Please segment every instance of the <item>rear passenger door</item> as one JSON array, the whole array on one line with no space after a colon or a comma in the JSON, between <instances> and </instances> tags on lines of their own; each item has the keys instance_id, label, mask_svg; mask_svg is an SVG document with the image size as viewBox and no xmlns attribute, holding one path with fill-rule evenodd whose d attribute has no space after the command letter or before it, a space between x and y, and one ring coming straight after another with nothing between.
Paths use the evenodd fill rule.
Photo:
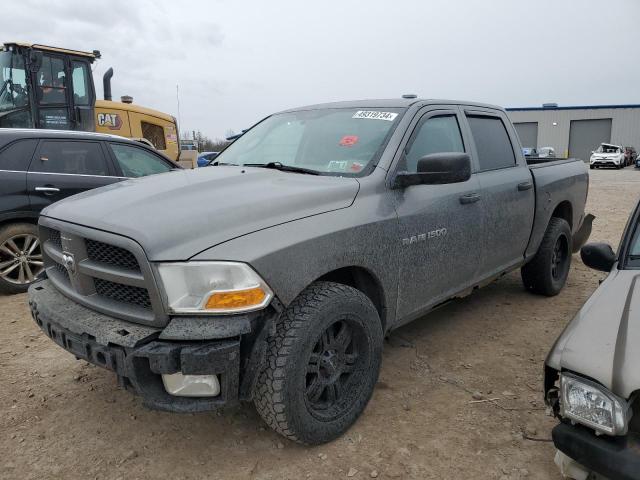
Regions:
<instances>
[{"instance_id":1,"label":"rear passenger door","mask_svg":"<svg viewBox=\"0 0 640 480\"><path fill-rule=\"evenodd\" d=\"M86 140L69 140L45 139L40 141L37 152L31 162L27 176L27 187L31 202L31 207L38 212L48 205L71 195L119 181L121 179L114 175L114 171L110 161L105 154L102 142Z\"/></svg>"},{"instance_id":2,"label":"rear passenger door","mask_svg":"<svg viewBox=\"0 0 640 480\"><path fill-rule=\"evenodd\" d=\"M519 143L513 130L508 128L509 122L504 115L497 111L467 110L465 114L473 142L474 153L479 166L477 177L480 184L482 212L484 227L480 249L480 272L483 277L488 277L508 269L523 260L524 253L531 233L535 206L535 191L531 172L521 156L516 154Z\"/></svg>"}]
</instances>

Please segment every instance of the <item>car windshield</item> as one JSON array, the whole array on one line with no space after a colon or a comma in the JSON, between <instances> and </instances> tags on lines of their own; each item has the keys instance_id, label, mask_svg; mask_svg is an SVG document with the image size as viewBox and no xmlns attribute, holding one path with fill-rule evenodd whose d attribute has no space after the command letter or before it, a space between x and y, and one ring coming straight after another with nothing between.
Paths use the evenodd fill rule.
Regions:
<instances>
[{"instance_id":1,"label":"car windshield","mask_svg":"<svg viewBox=\"0 0 640 480\"><path fill-rule=\"evenodd\" d=\"M620 153L620 148L615 146L607 145L600 145L600 147L595 151L598 153Z\"/></svg>"},{"instance_id":2,"label":"car windshield","mask_svg":"<svg viewBox=\"0 0 640 480\"><path fill-rule=\"evenodd\" d=\"M13 52L3 50L0 54L0 112L5 112L21 108L28 106L28 101L24 61L23 57Z\"/></svg>"},{"instance_id":3,"label":"car windshield","mask_svg":"<svg viewBox=\"0 0 640 480\"><path fill-rule=\"evenodd\" d=\"M285 169L290 167L309 170L329 175L356 175L364 171L377 160L399 120L404 109L385 108L381 109L343 109L333 108L290 112L270 116L261 122L240 137L219 155L215 160L221 164L246 165L276 165Z\"/></svg>"}]
</instances>

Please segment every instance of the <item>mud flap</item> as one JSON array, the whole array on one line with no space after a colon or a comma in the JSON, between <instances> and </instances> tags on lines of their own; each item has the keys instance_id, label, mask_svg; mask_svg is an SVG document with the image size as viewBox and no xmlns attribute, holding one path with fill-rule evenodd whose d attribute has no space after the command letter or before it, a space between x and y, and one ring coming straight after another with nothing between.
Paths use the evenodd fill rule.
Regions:
<instances>
[{"instance_id":1,"label":"mud flap","mask_svg":"<svg viewBox=\"0 0 640 480\"><path fill-rule=\"evenodd\" d=\"M590 236L592 229L592 223L595 218L595 216L591 214L587 214L583 220L582 225L573 237L573 247L572 249L573 253L579 252L581 248L588 240Z\"/></svg>"}]
</instances>

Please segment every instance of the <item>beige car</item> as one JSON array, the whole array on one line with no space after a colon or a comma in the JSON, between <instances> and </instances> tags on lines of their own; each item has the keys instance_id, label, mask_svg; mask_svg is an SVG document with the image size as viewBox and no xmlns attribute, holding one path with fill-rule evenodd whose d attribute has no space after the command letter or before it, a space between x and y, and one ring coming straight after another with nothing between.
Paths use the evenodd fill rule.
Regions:
<instances>
[{"instance_id":1,"label":"beige car","mask_svg":"<svg viewBox=\"0 0 640 480\"><path fill-rule=\"evenodd\" d=\"M547 402L561 423L553 429L553 440L557 449L556 462L565 476L579 480L603 476L610 479L640 479L640 203L629 220L617 253L608 244L598 243L586 244L581 251L583 262L589 267L610 273L557 339L547 358L545 368L545 393Z\"/></svg>"}]
</instances>

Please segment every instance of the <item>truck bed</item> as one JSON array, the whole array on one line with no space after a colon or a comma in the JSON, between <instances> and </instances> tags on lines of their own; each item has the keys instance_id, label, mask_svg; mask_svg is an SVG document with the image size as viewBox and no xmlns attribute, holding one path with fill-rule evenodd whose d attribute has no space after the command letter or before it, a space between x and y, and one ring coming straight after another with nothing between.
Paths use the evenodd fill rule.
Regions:
<instances>
[{"instance_id":1,"label":"truck bed","mask_svg":"<svg viewBox=\"0 0 640 480\"><path fill-rule=\"evenodd\" d=\"M527 248L526 257L535 254L541 241L554 208L562 208L570 219L569 223L574 234L578 231L584 218L584 210L588 189L588 169L583 160L572 158L551 161L529 165L535 187L535 214L531 237Z\"/></svg>"}]
</instances>

